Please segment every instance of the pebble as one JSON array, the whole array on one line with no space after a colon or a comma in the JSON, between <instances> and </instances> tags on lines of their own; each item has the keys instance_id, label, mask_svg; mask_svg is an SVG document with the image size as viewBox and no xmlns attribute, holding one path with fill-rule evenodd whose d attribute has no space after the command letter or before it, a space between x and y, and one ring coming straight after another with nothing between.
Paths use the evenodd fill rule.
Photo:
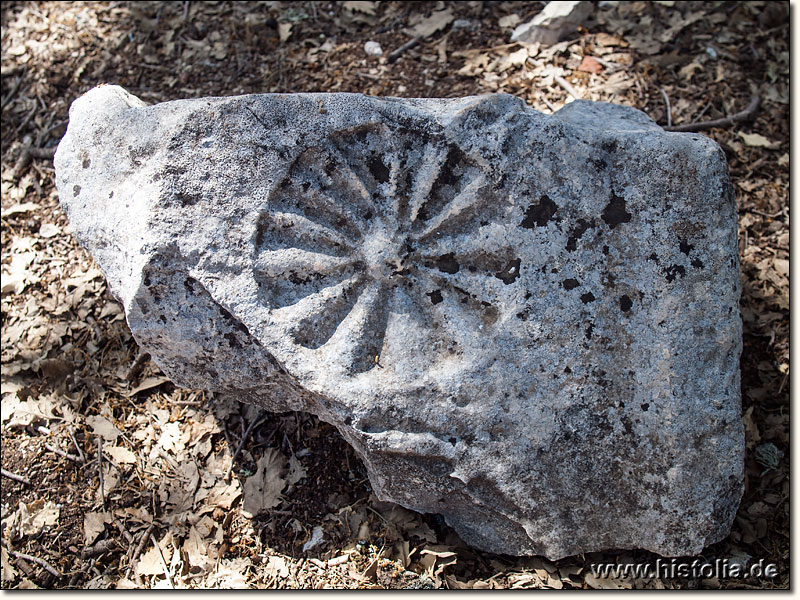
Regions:
<instances>
[{"instance_id":1,"label":"pebble","mask_svg":"<svg viewBox=\"0 0 800 600\"><path fill-rule=\"evenodd\" d=\"M383 55L383 50L379 43L372 41L367 41L364 46L364 50L368 55L377 57Z\"/></svg>"}]
</instances>

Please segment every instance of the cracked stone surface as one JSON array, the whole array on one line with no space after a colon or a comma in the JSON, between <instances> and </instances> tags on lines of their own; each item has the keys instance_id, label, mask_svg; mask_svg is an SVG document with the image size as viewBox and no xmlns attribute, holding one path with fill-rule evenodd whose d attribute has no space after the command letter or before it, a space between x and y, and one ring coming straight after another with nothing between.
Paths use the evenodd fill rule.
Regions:
<instances>
[{"instance_id":1,"label":"cracked stone surface","mask_svg":"<svg viewBox=\"0 0 800 600\"><path fill-rule=\"evenodd\" d=\"M372 98L351 94L258 95L187 100L147 106L117 86L101 86L73 102L68 130L55 156L59 195L77 239L90 250L122 303L134 338L178 385L222 392L276 411L306 410L335 425L364 460L376 495L415 510L442 514L469 544L497 553L558 557L601 549L641 548L669 556L694 554L727 535L743 491L744 434L741 419L739 365L741 346L736 204L722 151L702 135L666 133L644 114L628 107L578 101L547 117L509 95L445 99Z\"/></svg>"}]
</instances>

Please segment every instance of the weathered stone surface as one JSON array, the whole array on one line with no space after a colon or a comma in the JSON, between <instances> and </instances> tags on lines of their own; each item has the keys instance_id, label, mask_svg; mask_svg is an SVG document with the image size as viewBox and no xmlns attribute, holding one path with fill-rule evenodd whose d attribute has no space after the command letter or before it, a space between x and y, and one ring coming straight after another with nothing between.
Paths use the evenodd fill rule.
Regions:
<instances>
[{"instance_id":1,"label":"weathered stone surface","mask_svg":"<svg viewBox=\"0 0 800 600\"><path fill-rule=\"evenodd\" d=\"M94 255L123 305L134 337L177 384L229 393L274 410L307 410L334 424L364 460L377 495L413 509L443 514L469 544L500 553L557 556L610 548L643 548L667 555L693 554L726 536L742 493L743 451L738 362L741 347L736 207L723 154L714 142L700 135L666 133L639 110L601 103L575 102L549 117L506 95L440 100L371 98L347 94L264 95L179 101L147 106L115 85L94 89L72 104L69 127L55 157L59 193L76 236Z\"/></svg>"},{"instance_id":2,"label":"weathered stone surface","mask_svg":"<svg viewBox=\"0 0 800 600\"><path fill-rule=\"evenodd\" d=\"M593 3L586 0L555 0L547 3L541 12L529 22L521 24L512 32L511 40L515 42L530 43L540 43L544 45L552 45L568 36L577 32L578 26L584 24L593 11Z\"/></svg>"}]
</instances>

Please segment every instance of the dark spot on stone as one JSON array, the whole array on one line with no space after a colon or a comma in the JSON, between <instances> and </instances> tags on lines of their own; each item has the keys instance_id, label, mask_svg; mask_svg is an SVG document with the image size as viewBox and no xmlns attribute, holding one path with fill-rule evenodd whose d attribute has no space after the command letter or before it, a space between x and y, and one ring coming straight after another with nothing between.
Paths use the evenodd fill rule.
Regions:
<instances>
[{"instance_id":1,"label":"dark spot on stone","mask_svg":"<svg viewBox=\"0 0 800 600\"><path fill-rule=\"evenodd\" d=\"M588 221L584 219L578 219L577 223L570 233L566 246L566 250L571 252L576 250L576 246L577 242L589 227L594 227L594 221Z\"/></svg>"},{"instance_id":2,"label":"dark spot on stone","mask_svg":"<svg viewBox=\"0 0 800 600\"><path fill-rule=\"evenodd\" d=\"M593 330L593 324L589 323L591 324L588 324L585 330L585 336L587 339L591 339Z\"/></svg>"},{"instance_id":3,"label":"dark spot on stone","mask_svg":"<svg viewBox=\"0 0 800 600\"><path fill-rule=\"evenodd\" d=\"M685 241L681 240L679 244L680 251L683 253L688 256L690 252L694 247L693 245L689 244Z\"/></svg>"},{"instance_id":4,"label":"dark spot on stone","mask_svg":"<svg viewBox=\"0 0 800 600\"><path fill-rule=\"evenodd\" d=\"M89 168L91 164L91 160L89 158L85 158L82 162L82 166L84 169Z\"/></svg>"},{"instance_id":5,"label":"dark spot on stone","mask_svg":"<svg viewBox=\"0 0 800 600\"><path fill-rule=\"evenodd\" d=\"M658 257L656 253L651 253L647 259L655 262L658 263Z\"/></svg>"},{"instance_id":6,"label":"dark spot on stone","mask_svg":"<svg viewBox=\"0 0 800 600\"><path fill-rule=\"evenodd\" d=\"M457 442L457 439L454 437L450 437L448 440L451 445L455 446Z\"/></svg>"},{"instance_id":7,"label":"dark spot on stone","mask_svg":"<svg viewBox=\"0 0 800 600\"><path fill-rule=\"evenodd\" d=\"M79 185L74 185L73 188L73 196L76 197L80 194L81 188L81 186Z\"/></svg>"},{"instance_id":8,"label":"dark spot on stone","mask_svg":"<svg viewBox=\"0 0 800 600\"><path fill-rule=\"evenodd\" d=\"M572 372L571 368L568 366L567 365L564 369L564 373L567 374L571 374Z\"/></svg>"},{"instance_id":9,"label":"dark spot on stone","mask_svg":"<svg viewBox=\"0 0 800 600\"><path fill-rule=\"evenodd\" d=\"M532 292L531 294L530 290L527 290L524 297L525 300L530 299L532 296Z\"/></svg>"},{"instance_id":10,"label":"dark spot on stone","mask_svg":"<svg viewBox=\"0 0 800 600\"><path fill-rule=\"evenodd\" d=\"M569 291L579 286L580 284L577 280L573 278L569 278L569 279L564 280L562 284L565 289Z\"/></svg>"},{"instance_id":11,"label":"dark spot on stone","mask_svg":"<svg viewBox=\"0 0 800 600\"><path fill-rule=\"evenodd\" d=\"M557 211L558 207L547 195L543 195L540 200L539 204L531 204L526 211L524 219L520 224L521 227L531 229L535 226L544 226L550 221Z\"/></svg>"},{"instance_id":12,"label":"dark spot on stone","mask_svg":"<svg viewBox=\"0 0 800 600\"><path fill-rule=\"evenodd\" d=\"M696 268L704 268L704 263L698 258L696 258L691 261L691 265Z\"/></svg>"},{"instance_id":13,"label":"dark spot on stone","mask_svg":"<svg viewBox=\"0 0 800 600\"><path fill-rule=\"evenodd\" d=\"M620 307L623 312L628 312L632 307L632 300L626 295L620 296Z\"/></svg>"},{"instance_id":14,"label":"dark spot on stone","mask_svg":"<svg viewBox=\"0 0 800 600\"><path fill-rule=\"evenodd\" d=\"M468 266L468 270L473 273L477 271L477 267L473 265L469 265L471 266Z\"/></svg>"},{"instance_id":15,"label":"dark spot on stone","mask_svg":"<svg viewBox=\"0 0 800 600\"><path fill-rule=\"evenodd\" d=\"M114 193L112 190L109 195L109 199L113 198L114 194Z\"/></svg>"},{"instance_id":16,"label":"dark spot on stone","mask_svg":"<svg viewBox=\"0 0 800 600\"><path fill-rule=\"evenodd\" d=\"M373 216L373 215L371 211L367 211L363 216L364 219L367 220L371 220Z\"/></svg>"},{"instance_id":17,"label":"dark spot on stone","mask_svg":"<svg viewBox=\"0 0 800 600\"><path fill-rule=\"evenodd\" d=\"M427 293L426 295L430 297L432 304L437 304L443 301L443 297L440 290L435 290L435 291Z\"/></svg>"},{"instance_id":18,"label":"dark spot on stone","mask_svg":"<svg viewBox=\"0 0 800 600\"><path fill-rule=\"evenodd\" d=\"M612 192L611 200L601 214L602 219L613 229L620 224L630 222L632 215L626 211L626 204L624 198L621 197Z\"/></svg>"},{"instance_id":19,"label":"dark spot on stone","mask_svg":"<svg viewBox=\"0 0 800 600\"><path fill-rule=\"evenodd\" d=\"M677 265L675 264L665 269L666 281L672 283L676 278L679 275L684 278L685 274L685 268L681 265Z\"/></svg>"},{"instance_id":20,"label":"dark spot on stone","mask_svg":"<svg viewBox=\"0 0 800 600\"><path fill-rule=\"evenodd\" d=\"M149 287L151 284L151 282L149 274L146 274L143 280L143 283L145 287Z\"/></svg>"},{"instance_id":21,"label":"dark spot on stone","mask_svg":"<svg viewBox=\"0 0 800 600\"><path fill-rule=\"evenodd\" d=\"M368 167L372 175L379 184L388 182L390 178L390 170L383 162L380 157L373 157L368 163Z\"/></svg>"},{"instance_id":22,"label":"dark spot on stone","mask_svg":"<svg viewBox=\"0 0 800 600\"><path fill-rule=\"evenodd\" d=\"M242 347L241 346L235 336L232 332L227 332L229 333L224 334L224 338L228 341L230 347L237 349Z\"/></svg>"},{"instance_id":23,"label":"dark spot on stone","mask_svg":"<svg viewBox=\"0 0 800 600\"><path fill-rule=\"evenodd\" d=\"M499 278L504 284L508 285L513 283L519 277L520 271L521 259L517 258L508 263L501 271L495 273L495 277Z\"/></svg>"},{"instance_id":24,"label":"dark spot on stone","mask_svg":"<svg viewBox=\"0 0 800 600\"><path fill-rule=\"evenodd\" d=\"M604 255L608 255L609 253L609 247L606 245L605 244L602 248L602 251Z\"/></svg>"},{"instance_id":25,"label":"dark spot on stone","mask_svg":"<svg viewBox=\"0 0 800 600\"><path fill-rule=\"evenodd\" d=\"M649 409L649 403L644 403L642 404L641 405L641 409L644 411L648 411Z\"/></svg>"},{"instance_id":26,"label":"dark spot on stone","mask_svg":"<svg viewBox=\"0 0 800 600\"><path fill-rule=\"evenodd\" d=\"M159 320L164 324L167 324L167 320L166 316L162 314L162 315L159 316Z\"/></svg>"},{"instance_id":27,"label":"dark spot on stone","mask_svg":"<svg viewBox=\"0 0 800 600\"><path fill-rule=\"evenodd\" d=\"M587 304L596 300L595 296L590 292L587 292L580 296L581 301L585 304Z\"/></svg>"},{"instance_id":28,"label":"dark spot on stone","mask_svg":"<svg viewBox=\"0 0 800 600\"><path fill-rule=\"evenodd\" d=\"M448 253L436 259L436 266L440 271L451 274L456 274L459 270L459 265L455 258L454 253Z\"/></svg>"}]
</instances>

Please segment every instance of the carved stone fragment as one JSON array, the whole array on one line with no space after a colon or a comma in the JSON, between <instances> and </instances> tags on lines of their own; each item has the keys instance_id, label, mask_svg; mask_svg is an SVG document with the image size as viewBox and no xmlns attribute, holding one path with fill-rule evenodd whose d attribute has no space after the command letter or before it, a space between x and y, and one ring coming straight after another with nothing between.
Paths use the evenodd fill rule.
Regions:
<instances>
[{"instance_id":1,"label":"carved stone fragment","mask_svg":"<svg viewBox=\"0 0 800 600\"><path fill-rule=\"evenodd\" d=\"M275 411L306 410L335 425L365 462L376 495L419 511L441 513L469 544L497 553L560 556L612 548L643 548L666 555L691 555L727 535L743 490L743 441L738 364L741 349L736 204L722 151L702 135L666 133L644 114L628 107L578 101L547 117L508 95L447 99L379 99L350 94L260 95L189 100L147 106L117 86L102 86L76 100L55 159L59 195L77 239L91 251L122 304L135 339L178 385L224 392Z\"/></svg>"}]
</instances>

